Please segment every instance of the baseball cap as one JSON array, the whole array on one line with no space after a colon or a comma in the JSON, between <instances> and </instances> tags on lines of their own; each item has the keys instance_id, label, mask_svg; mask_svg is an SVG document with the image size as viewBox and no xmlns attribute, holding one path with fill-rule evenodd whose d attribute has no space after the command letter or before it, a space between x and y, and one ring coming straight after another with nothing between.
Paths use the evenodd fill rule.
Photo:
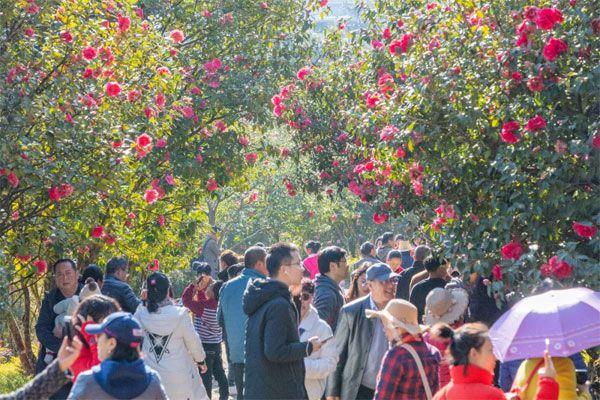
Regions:
<instances>
[{"instance_id":1,"label":"baseball cap","mask_svg":"<svg viewBox=\"0 0 600 400\"><path fill-rule=\"evenodd\" d=\"M383 263L377 263L368 268L366 272L366 277L367 281L386 281L392 278L400 276L393 272L391 268L387 264Z\"/></svg>"},{"instance_id":2,"label":"baseball cap","mask_svg":"<svg viewBox=\"0 0 600 400\"><path fill-rule=\"evenodd\" d=\"M143 332L141 326L133 317L130 313L124 312L116 312L106 317L101 324L90 324L85 327L85 331L89 334L99 334L104 333L109 336L114 338L119 342L130 346L131 347L136 347L143 342Z\"/></svg>"}]
</instances>

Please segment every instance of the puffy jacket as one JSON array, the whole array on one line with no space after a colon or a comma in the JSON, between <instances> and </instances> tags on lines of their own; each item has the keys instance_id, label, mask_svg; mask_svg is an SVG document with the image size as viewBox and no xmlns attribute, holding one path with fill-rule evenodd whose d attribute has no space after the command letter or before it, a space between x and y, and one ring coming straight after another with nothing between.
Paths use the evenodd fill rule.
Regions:
<instances>
[{"instance_id":1,"label":"puffy jacket","mask_svg":"<svg viewBox=\"0 0 600 400\"><path fill-rule=\"evenodd\" d=\"M150 313L145 306L141 305L136 312L134 316L144 330L143 351L146 363L158 373L169 399L209 399L204 387L196 364L205 360L205 353L200 339L194 328L187 308L170 304L160 307L155 313Z\"/></svg>"},{"instance_id":2,"label":"puffy jacket","mask_svg":"<svg viewBox=\"0 0 600 400\"><path fill-rule=\"evenodd\" d=\"M318 351L312 353L304 359L305 371L305 386L309 400L320 400L325 392L326 380L330 373L336 368L338 359L337 351L333 339L329 339ZM311 304L310 309L300 323L299 328L300 336L300 340L305 342L312 337L317 336L321 341L333 337L332 331L328 324L320 318L316 309Z\"/></svg>"},{"instance_id":3,"label":"puffy jacket","mask_svg":"<svg viewBox=\"0 0 600 400\"><path fill-rule=\"evenodd\" d=\"M330 325L333 331L336 331L340 311L344 304L344 299L342 290L336 282L327 275L317 274L315 282L315 293L313 303L317 310L320 318Z\"/></svg>"},{"instance_id":4,"label":"puffy jacket","mask_svg":"<svg viewBox=\"0 0 600 400\"><path fill-rule=\"evenodd\" d=\"M115 299L120 305L123 311L131 313L135 313L137 308L140 303L140 299L135 294L129 285L115 277L115 276L111 274L106 276L101 290L102 294Z\"/></svg>"},{"instance_id":5,"label":"puffy jacket","mask_svg":"<svg viewBox=\"0 0 600 400\"><path fill-rule=\"evenodd\" d=\"M251 268L244 268L241 274L223 285L219 294L219 302L217 312L217 320L222 322L224 328L226 333L226 338L229 349L231 362L243 364L245 361L244 353L245 333L245 328L248 317L243 309L242 302L242 298L249 281L260 278L264 280L265 276L259 272Z\"/></svg>"},{"instance_id":6,"label":"puffy jacket","mask_svg":"<svg viewBox=\"0 0 600 400\"><path fill-rule=\"evenodd\" d=\"M310 354L313 346L309 343L300 342L298 330L298 317L296 309L292 302L288 286L278 280L256 280L249 285L243 297L243 309L248 315L245 350L246 354L244 399L306 399L306 392L304 386L305 377L304 358Z\"/></svg>"}]
</instances>

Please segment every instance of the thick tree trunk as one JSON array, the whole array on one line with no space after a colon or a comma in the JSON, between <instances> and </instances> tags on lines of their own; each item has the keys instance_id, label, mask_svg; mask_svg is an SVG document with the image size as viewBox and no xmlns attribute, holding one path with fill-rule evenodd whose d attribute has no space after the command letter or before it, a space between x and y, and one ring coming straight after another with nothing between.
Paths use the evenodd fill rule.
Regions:
<instances>
[{"instance_id":1,"label":"thick tree trunk","mask_svg":"<svg viewBox=\"0 0 600 400\"><path fill-rule=\"evenodd\" d=\"M33 374L35 370L35 363L29 358L26 345L22 334L19 328L17 321L12 312L7 310L3 313L6 318L11 338L16 348L24 373L29 374Z\"/></svg>"}]
</instances>

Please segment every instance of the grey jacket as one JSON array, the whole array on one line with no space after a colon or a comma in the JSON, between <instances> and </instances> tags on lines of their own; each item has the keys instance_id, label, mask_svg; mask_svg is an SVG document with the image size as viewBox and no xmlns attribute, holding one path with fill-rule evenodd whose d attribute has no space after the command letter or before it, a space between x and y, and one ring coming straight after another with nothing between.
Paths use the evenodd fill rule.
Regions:
<instances>
[{"instance_id":1,"label":"grey jacket","mask_svg":"<svg viewBox=\"0 0 600 400\"><path fill-rule=\"evenodd\" d=\"M212 237L209 234L203 246L201 255L203 259L203 261L208 263L211 267L211 271L213 278L216 278L216 275L219 271L219 267L220 247L217 241Z\"/></svg>"},{"instance_id":2,"label":"grey jacket","mask_svg":"<svg viewBox=\"0 0 600 400\"><path fill-rule=\"evenodd\" d=\"M327 383L326 396L337 396L343 399L355 399L360 385L370 349L374 327L374 320L366 318L365 310L370 309L370 299L368 295L345 305L341 310L334 340L339 356L339 361L336 368L329 377Z\"/></svg>"},{"instance_id":3,"label":"grey jacket","mask_svg":"<svg viewBox=\"0 0 600 400\"><path fill-rule=\"evenodd\" d=\"M118 399L105 392L95 379L93 374L93 370L89 370L79 374L75 383L68 397L68 400L84 399L97 400L115 400ZM152 371L152 377L150 383L144 392L139 396L132 399L147 400L168 400L165 390L160 381L158 374L154 371Z\"/></svg>"}]
</instances>

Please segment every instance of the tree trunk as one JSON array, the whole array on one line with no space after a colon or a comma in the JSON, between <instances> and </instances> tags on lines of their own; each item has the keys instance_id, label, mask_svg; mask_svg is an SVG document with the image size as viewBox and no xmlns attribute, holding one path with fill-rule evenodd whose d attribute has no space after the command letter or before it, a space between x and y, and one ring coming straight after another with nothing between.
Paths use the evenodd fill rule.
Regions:
<instances>
[{"instance_id":1,"label":"tree trunk","mask_svg":"<svg viewBox=\"0 0 600 400\"><path fill-rule=\"evenodd\" d=\"M31 322L31 298L29 288L22 282L22 288L24 292L24 312L22 320L23 324L24 348L26 356L30 361L31 365L35 366L35 357L33 353L32 347ZM33 370L30 372L33 373Z\"/></svg>"},{"instance_id":2,"label":"tree trunk","mask_svg":"<svg viewBox=\"0 0 600 400\"><path fill-rule=\"evenodd\" d=\"M21 364L22 368L25 373L30 375L34 373L35 369L35 365L32 361L28 356L25 343L17 322L12 312L7 310L3 313L6 317L7 323L11 338L16 348Z\"/></svg>"}]
</instances>

